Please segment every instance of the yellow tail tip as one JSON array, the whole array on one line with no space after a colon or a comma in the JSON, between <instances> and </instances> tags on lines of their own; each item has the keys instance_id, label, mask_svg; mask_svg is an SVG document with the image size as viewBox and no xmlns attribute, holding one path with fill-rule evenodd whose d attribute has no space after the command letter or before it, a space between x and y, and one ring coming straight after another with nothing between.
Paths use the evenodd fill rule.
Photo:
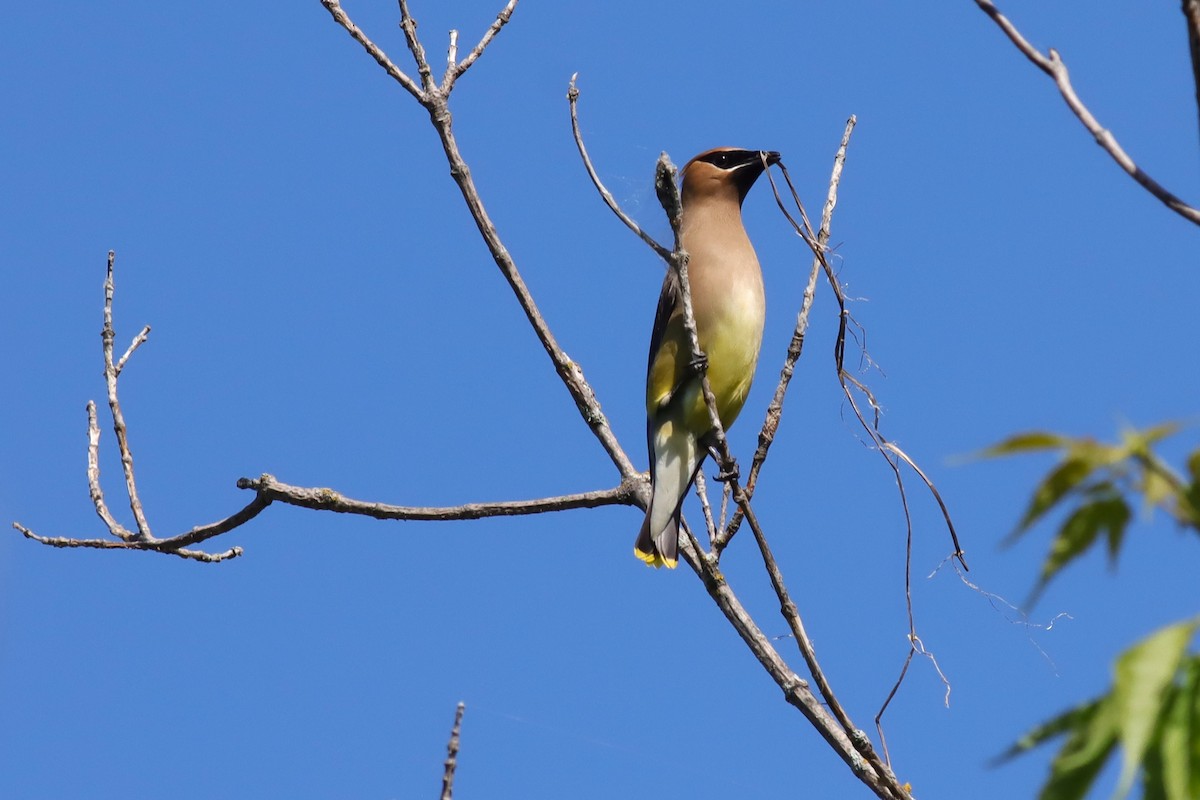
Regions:
<instances>
[{"instance_id":1,"label":"yellow tail tip","mask_svg":"<svg viewBox=\"0 0 1200 800\"><path fill-rule=\"evenodd\" d=\"M669 569L677 568L677 559L667 559L657 552L653 553L648 553L635 547L634 553L636 557L647 565L657 569L665 566Z\"/></svg>"}]
</instances>

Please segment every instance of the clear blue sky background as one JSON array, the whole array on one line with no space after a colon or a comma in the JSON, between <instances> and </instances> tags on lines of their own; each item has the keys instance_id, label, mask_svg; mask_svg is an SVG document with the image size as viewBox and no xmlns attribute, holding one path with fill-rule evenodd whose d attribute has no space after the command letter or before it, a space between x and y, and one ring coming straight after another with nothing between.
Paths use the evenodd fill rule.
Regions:
<instances>
[{"instance_id":1,"label":"clear blue sky background","mask_svg":"<svg viewBox=\"0 0 1200 800\"><path fill-rule=\"evenodd\" d=\"M262 472L372 500L421 505L532 497L610 487L617 476L573 407L472 227L425 114L316 3L127 3L18 3L7 9L0 58L0 250L4 255L4 397L0 425L0 515L48 535L100 536L85 484L85 401L103 398L99 338L105 251L116 249L118 347L149 322L155 329L121 384L143 499L161 536L225 516L250 499L234 482ZM601 204L575 155L564 96L571 73L580 72L582 122L597 166L621 203L657 233L667 232L650 187L654 159L729 144L780 150L815 215L846 116L859 115L833 228L840 268L878 369L862 372L885 406L884 430L926 466L951 504L978 586L1020 603L1049 542L1045 527L1011 550L999 550L1047 460L977 463L961 458L1019 429L1044 428L1110 437L1122 425L1196 419L1200 379L1195 366L1198 231L1145 194L1096 147L1054 91L971 2L540 3L528 0L453 96L457 135L490 210L558 339L585 370L621 440L642 467L644 354L663 267ZM455 702L467 702L457 797L868 797L753 660L688 571L651 572L630 553L641 515L630 507L454 524L386 523L275 506L217 546L242 545L245 557L212 567L153 554L50 550L10 533L0 538L0 789L2 797L435 797ZM1115 575L1096 553L1068 571L1030 616L1053 630L1024 628L946 569L926 580L951 549L933 504L914 490L914 598L918 629L953 685L950 706L929 663L918 660L884 721L896 770L921 798L1031 798L1045 773L1048 751L994 770L985 762L1036 721L1105 690L1113 656L1148 631L1195 611L1196 544L1160 519L1136 525ZM830 356L837 317L825 286L756 504L832 681L857 723L868 729L906 655L902 522L890 473L864 446L837 389ZM1004 7L1036 44L1060 48L1084 99L1150 173L1194 202L1200 199L1196 112L1178 4L1112 1L1083 15L1071 4L1011 0ZM764 183L746 203L747 222L765 267L769 310L760 375L732 442L746 464L793 324L810 257L779 216ZM441 61L449 27L473 44L502 3L412 1L432 58ZM787 633L748 537L738 538L724 560L731 582L771 636ZM408 66L394 2L357 0L346 8L397 62ZM106 429L102 464L110 504L128 522L111 432ZM1193 426L1167 451L1177 461L1197 437Z\"/></svg>"}]
</instances>

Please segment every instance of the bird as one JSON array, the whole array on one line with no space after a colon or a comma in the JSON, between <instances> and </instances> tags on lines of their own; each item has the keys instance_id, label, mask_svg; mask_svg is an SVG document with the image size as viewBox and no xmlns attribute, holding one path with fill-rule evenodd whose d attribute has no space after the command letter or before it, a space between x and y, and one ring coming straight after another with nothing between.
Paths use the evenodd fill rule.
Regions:
<instances>
[{"instance_id":1,"label":"bird","mask_svg":"<svg viewBox=\"0 0 1200 800\"><path fill-rule=\"evenodd\" d=\"M742 222L741 205L753 185L768 166L780 162L779 152L722 147L706 151L692 158L682 169L680 244L688 254L688 276L699 346L707 358L707 374L723 428L731 426L744 405L757 365L765 318L765 299L761 267ZM683 319L682 299L676 270L668 269L660 294L650 344L646 381L647 435L650 464L651 498L635 544L635 555L649 566L675 568L678 557L678 540L682 503L706 456L712 427L699 375L692 364Z\"/></svg>"}]
</instances>

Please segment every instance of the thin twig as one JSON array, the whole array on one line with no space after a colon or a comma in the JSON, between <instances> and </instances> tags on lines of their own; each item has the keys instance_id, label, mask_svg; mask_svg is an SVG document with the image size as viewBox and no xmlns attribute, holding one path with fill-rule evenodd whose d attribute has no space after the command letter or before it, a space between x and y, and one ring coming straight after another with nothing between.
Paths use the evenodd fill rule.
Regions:
<instances>
[{"instance_id":1,"label":"thin twig","mask_svg":"<svg viewBox=\"0 0 1200 800\"><path fill-rule=\"evenodd\" d=\"M329 12L337 23L348 32L387 73L420 102L424 102L425 94L415 81L394 64L385 53L366 36L353 22L341 7L338 0L319 0Z\"/></svg>"},{"instance_id":2,"label":"thin twig","mask_svg":"<svg viewBox=\"0 0 1200 800\"><path fill-rule=\"evenodd\" d=\"M88 426L88 437L87 476L90 496L98 515L112 534L125 541L137 540L137 535L120 524L111 513L106 504L100 479L99 450L100 433L95 402L90 400L87 404Z\"/></svg>"},{"instance_id":3,"label":"thin twig","mask_svg":"<svg viewBox=\"0 0 1200 800\"><path fill-rule=\"evenodd\" d=\"M933 497L938 505L954 545L954 555L965 569L969 569L965 562L965 553L960 546L955 527L947 506L936 487L926 474L912 458L891 441L881 440L881 446L894 454L903 461L917 474Z\"/></svg>"},{"instance_id":4,"label":"thin twig","mask_svg":"<svg viewBox=\"0 0 1200 800\"><path fill-rule=\"evenodd\" d=\"M898 486L905 512L906 525L911 526L903 484L898 473L898 466L888 454L896 448L880 431L880 407L870 389L846 370L844 363L847 332L853 319L849 312L843 290L827 259L825 250L819 244L785 165L781 163L780 168L783 173L793 199L801 215L801 223L794 219L776 193L777 205L798 235L806 242L821 265L839 308L839 325L834 348L835 368L843 394L865 432L892 470L897 472ZM933 484L906 454L903 459L914 467L935 498L941 510L955 549L954 555L964 568L968 570L948 509ZM853 395L852 386L865 397L872 410L872 421L868 422Z\"/></svg>"},{"instance_id":5,"label":"thin twig","mask_svg":"<svg viewBox=\"0 0 1200 800\"><path fill-rule=\"evenodd\" d=\"M119 360L114 363L113 352L115 333L113 325L114 277L115 253L110 251L107 259L102 336L104 369L108 399L131 507L137 524L137 532L131 531L119 523L108 508L100 479L99 445L101 436L96 405L92 400L87 403L88 430L87 477L90 496L97 514L116 540L41 536L15 521L12 526L29 539L54 547L73 548L144 550L166 553L193 560L214 562L236 557L243 551L238 547L216 554L190 550L190 546L243 525L263 510L272 500L267 496L257 496L244 508L225 519L167 539L159 539L152 536L137 490L133 469L133 459L127 439L127 430L118 395L119 375L131 356L147 338L151 327L145 326Z\"/></svg>"},{"instance_id":6,"label":"thin twig","mask_svg":"<svg viewBox=\"0 0 1200 800\"><path fill-rule=\"evenodd\" d=\"M230 516L216 522L195 527L190 530L172 537L149 540L140 539L126 531L124 535L110 526L110 531L119 536L119 541L104 539L82 539L67 537L47 537L36 534L27 528L14 521L13 526L28 538L55 547L78 547L98 549L115 549L146 550L170 554L201 561L218 561L242 555L242 548L236 547L218 555L185 549L191 546L228 532L249 522L270 505L274 498L268 493L260 493L244 507Z\"/></svg>"},{"instance_id":7,"label":"thin twig","mask_svg":"<svg viewBox=\"0 0 1200 800\"><path fill-rule=\"evenodd\" d=\"M399 0L399 7L401 14L400 26L405 36L406 42L417 66L425 96L429 98L439 89L432 76L432 69L426 57L423 46L416 34L417 22L408 9L407 0Z\"/></svg>"},{"instance_id":8,"label":"thin twig","mask_svg":"<svg viewBox=\"0 0 1200 800\"><path fill-rule=\"evenodd\" d=\"M447 748L447 757L444 763L441 800L452 800L454 779L460 742L461 725L465 709L465 703L459 702L456 708L455 718Z\"/></svg>"},{"instance_id":9,"label":"thin twig","mask_svg":"<svg viewBox=\"0 0 1200 800\"><path fill-rule=\"evenodd\" d=\"M783 692L786 702L799 710L851 770L877 797L892 800L909 800L910 796L889 769L878 770L859 752L865 741L860 730L848 735L822 702L811 690L808 683L789 666L764 634L732 590L715 560L705 557L697 547L696 539L689 533L680 541L680 554L701 580L707 593L767 673Z\"/></svg>"},{"instance_id":10,"label":"thin twig","mask_svg":"<svg viewBox=\"0 0 1200 800\"><path fill-rule=\"evenodd\" d=\"M469 168L461 153L453 132L448 100L455 79L443 80L444 89L435 84L406 1L400 0L401 26L422 78L423 90L391 63L349 19L334 0L322 0L337 22L349 31L388 72L425 107L441 141L451 174L493 259L512 289L530 324L584 419L617 468L624 482L639 475L611 429L592 388L585 378L581 367L569 357L555 339L483 204ZM471 54L456 67L458 76L476 61L510 17L517 3L511 0ZM648 503L649 488L644 479L638 491L639 504Z\"/></svg>"},{"instance_id":11,"label":"thin twig","mask_svg":"<svg viewBox=\"0 0 1200 800\"><path fill-rule=\"evenodd\" d=\"M467 58L458 64L455 72L448 72L441 88L434 83L424 50L416 33L416 23L409 11L406 0L400 0L401 26L422 78L423 89L401 71L355 26L335 0L322 0L337 22L359 41L373 58L426 108L441 141L451 174L494 261L508 282L534 331L585 421L626 481L639 475L613 433L592 388L585 378L581 367L559 346L487 212L454 135L448 101L455 79L476 61L510 17L516 5L515 0L509 2ZM638 494L640 503L648 502L649 488L644 484Z\"/></svg>"},{"instance_id":12,"label":"thin twig","mask_svg":"<svg viewBox=\"0 0 1200 800\"><path fill-rule=\"evenodd\" d=\"M15 521L13 527L31 540L57 548L78 548L120 550L138 550L164 553L191 560L212 563L234 558L243 554L242 548L237 546L220 553L211 553L163 546L169 540L159 540L149 541L136 539L127 541L107 539L82 539L66 537L49 537L38 535Z\"/></svg>"},{"instance_id":13,"label":"thin twig","mask_svg":"<svg viewBox=\"0 0 1200 800\"><path fill-rule=\"evenodd\" d=\"M134 462L127 435L127 428L118 397L118 370L113 358L113 347L115 336L112 311L114 292L113 280L115 252L109 250L104 290L105 298L102 337L107 395L124 475L131 510L135 520L139 538L154 540L139 496L134 475ZM126 357L137 347L139 341L136 337Z\"/></svg>"},{"instance_id":14,"label":"thin twig","mask_svg":"<svg viewBox=\"0 0 1200 800\"><path fill-rule=\"evenodd\" d=\"M452 129L447 98L439 93L428 98L425 105L441 140L452 178L458 186L470 213L494 261L509 284L529 322L584 420L607 453L623 479L629 480L639 475L614 434L591 386L587 381L579 364L572 360L557 342L483 204L471 172L462 155ZM649 488L644 479L639 494L642 503L648 502Z\"/></svg>"},{"instance_id":15,"label":"thin twig","mask_svg":"<svg viewBox=\"0 0 1200 800\"><path fill-rule=\"evenodd\" d=\"M714 543L719 529L713 515L709 499L707 493L706 481L703 474L703 470L699 470L696 474L694 484L695 492L701 504L702 513L704 517L709 537L710 549Z\"/></svg>"},{"instance_id":16,"label":"thin twig","mask_svg":"<svg viewBox=\"0 0 1200 800\"><path fill-rule=\"evenodd\" d=\"M151 327L147 324L133 340L128 348L115 365L115 372L118 377L123 370L127 362L131 356L142 344L146 342L151 331Z\"/></svg>"},{"instance_id":17,"label":"thin twig","mask_svg":"<svg viewBox=\"0 0 1200 800\"><path fill-rule=\"evenodd\" d=\"M729 518L728 516L729 504L731 497L731 491L728 483L723 483L722 497L720 511L720 520L717 527L718 531L722 531L726 528L726 524Z\"/></svg>"},{"instance_id":18,"label":"thin twig","mask_svg":"<svg viewBox=\"0 0 1200 800\"><path fill-rule=\"evenodd\" d=\"M1196 99L1198 111L1200 111L1200 0L1182 0L1182 9L1186 22L1195 89Z\"/></svg>"},{"instance_id":19,"label":"thin twig","mask_svg":"<svg viewBox=\"0 0 1200 800\"><path fill-rule=\"evenodd\" d=\"M471 67L503 27L509 22L519 0L510 0L498 15L496 19L489 27L481 39L463 61L447 70L442 83L442 91L448 93L457 79Z\"/></svg>"},{"instance_id":20,"label":"thin twig","mask_svg":"<svg viewBox=\"0 0 1200 800\"><path fill-rule=\"evenodd\" d=\"M458 50L458 38L459 32L455 29L451 29L449 33L449 42L447 56L447 74L453 71L456 65L457 54Z\"/></svg>"},{"instance_id":21,"label":"thin twig","mask_svg":"<svg viewBox=\"0 0 1200 800\"><path fill-rule=\"evenodd\" d=\"M1046 56L1025 39L1018 29L1004 16L990 0L975 0L977 6L993 20L1027 59L1054 80L1067 105L1098 143L1126 173L1161 202L1192 223L1200 225L1200 211L1187 204L1144 172L1124 150L1110 131L1103 128L1077 95L1070 81L1067 67L1056 50L1051 47ZM1183 8L1188 12L1187 3Z\"/></svg>"},{"instance_id":22,"label":"thin twig","mask_svg":"<svg viewBox=\"0 0 1200 800\"><path fill-rule=\"evenodd\" d=\"M827 259L825 246L814 233L785 165L781 163L780 167L801 217L801 223L795 220L784 205L776 189L775 195L778 206L795 231L809 246L827 278L839 307L839 325L834 348L835 366L840 386L857 419L892 471L896 479L906 531L905 597L909 626L910 649L899 677L876 717L876 724L883 744L884 740L880 718L903 679L919 639L916 632L911 599L911 560L913 527L907 496L898 462L902 460L912 466L932 493L942 512L954 546L955 555L966 570L966 563L947 508L933 484L911 459L883 436L879 429L880 419L879 405L869 388L846 371L844 361L848 323L852 322L841 287ZM858 390L866 399L872 410L872 421L868 422L857 402L851 387ZM806 639L797 633L796 637L807 660ZM755 532L761 548L765 546L765 539ZM890 762L885 745L885 757ZM784 601L785 617L787 605Z\"/></svg>"},{"instance_id":23,"label":"thin twig","mask_svg":"<svg viewBox=\"0 0 1200 800\"><path fill-rule=\"evenodd\" d=\"M762 530L744 492L737 487L735 478L731 481L735 499L753 533L773 588L780 603L780 611L788 625L818 690L834 717L854 744L857 752L862 755L877 773L883 775L891 774L890 763L885 765L871 745L869 739L855 727L835 694L816 657L815 650L804 626L797 607L791 599L781 572Z\"/></svg>"},{"instance_id":24,"label":"thin twig","mask_svg":"<svg viewBox=\"0 0 1200 800\"><path fill-rule=\"evenodd\" d=\"M576 84L578 73L574 73L570 81L567 97L569 101L572 130L577 147L589 176L605 203L622 222L658 254L662 258L669 263L672 258L672 252L659 243L647 233L629 216L620 208L615 199L600 179L587 152L579 125L577 111L578 91Z\"/></svg>"},{"instance_id":25,"label":"thin twig","mask_svg":"<svg viewBox=\"0 0 1200 800\"><path fill-rule=\"evenodd\" d=\"M787 349L778 384L771 402L768 407L746 482L745 490L748 496L753 496L759 474L775 436L781 419L785 397L797 362L802 352L809 323L809 316L815 295L816 286L821 270L821 259L814 256L808 281L803 294L795 328ZM849 141L857 121L852 114L847 121L834 161L825 203L823 208L821 225L816 238L818 248L823 252L827 251L833 212L836 206L839 187ZM728 526L724 527L714 546L714 551L719 554L737 532L742 520L740 511L736 510ZM768 178L778 204L782 205L782 199L772 176L768 170Z\"/></svg>"}]
</instances>

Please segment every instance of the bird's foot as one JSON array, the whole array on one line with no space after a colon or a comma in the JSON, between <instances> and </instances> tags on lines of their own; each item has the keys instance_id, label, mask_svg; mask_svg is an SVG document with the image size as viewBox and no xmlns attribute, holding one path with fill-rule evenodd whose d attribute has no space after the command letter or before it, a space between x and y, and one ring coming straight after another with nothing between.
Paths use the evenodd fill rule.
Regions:
<instances>
[{"instance_id":1,"label":"bird's foot","mask_svg":"<svg viewBox=\"0 0 1200 800\"><path fill-rule=\"evenodd\" d=\"M740 475L740 471L736 459L731 457L728 465L722 465L720 471L714 476L714 480L721 483L726 483L739 479Z\"/></svg>"}]
</instances>

